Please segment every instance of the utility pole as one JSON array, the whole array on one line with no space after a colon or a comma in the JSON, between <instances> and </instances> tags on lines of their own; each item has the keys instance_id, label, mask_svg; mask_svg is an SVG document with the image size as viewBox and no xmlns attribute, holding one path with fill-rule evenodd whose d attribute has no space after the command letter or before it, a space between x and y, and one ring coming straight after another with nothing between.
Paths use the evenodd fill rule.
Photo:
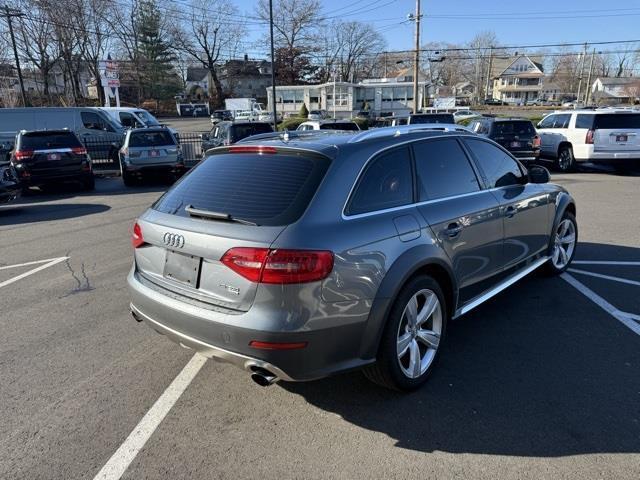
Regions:
<instances>
[{"instance_id":1,"label":"utility pole","mask_svg":"<svg viewBox=\"0 0 640 480\"><path fill-rule=\"evenodd\" d=\"M489 95L490 81L492 68L493 54L493 47L491 44L490 49L489 62L488 66L486 82L485 90L484 94L485 100L488 99Z\"/></svg>"},{"instance_id":2,"label":"utility pole","mask_svg":"<svg viewBox=\"0 0 640 480\"><path fill-rule=\"evenodd\" d=\"M475 100L476 104L481 103L479 102L480 92L480 48L478 48L476 52L475 71Z\"/></svg>"},{"instance_id":3,"label":"utility pole","mask_svg":"<svg viewBox=\"0 0 640 480\"><path fill-rule=\"evenodd\" d=\"M270 46L272 65L271 71L272 91L272 110L274 131L277 131L277 120L276 97L276 78L275 69L276 63L274 53L274 34L273 13L273 9L272 0L269 0L270 31Z\"/></svg>"},{"instance_id":4,"label":"utility pole","mask_svg":"<svg viewBox=\"0 0 640 480\"><path fill-rule=\"evenodd\" d=\"M585 100L585 107L588 103L589 105L590 98L592 91L592 87L591 82L593 70L595 53L595 47L592 52L588 77L586 89Z\"/></svg>"},{"instance_id":5,"label":"utility pole","mask_svg":"<svg viewBox=\"0 0 640 480\"><path fill-rule=\"evenodd\" d=\"M408 19L416 22L415 35L415 43L414 66L413 93L414 104L413 113L418 113L419 111L418 103L419 91L418 85L419 81L419 66L420 44L420 22L421 18L420 7L420 0L416 0L416 11L415 16L409 13Z\"/></svg>"},{"instance_id":6,"label":"utility pole","mask_svg":"<svg viewBox=\"0 0 640 480\"><path fill-rule=\"evenodd\" d=\"M578 106L577 105L580 101L581 90L582 86L583 74L585 60L587 49L587 43L584 43L584 48L580 62L579 79L577 95L576 102L576 107Z\"/></svg>"},{"instance_id":7,"label":"utility pole","mask_svg":"<svg viewBox=\"0 0 640 480\"><path fill-rule=\"evenodd\" d=\"M23 78L16 45L12 22L12 18L25 16L24 14L16 9L11 9L6 3L0 16L6 19L9 29L13 50L19 82L23 106L26 107L27 105L26 97Z\"/></svg>"}]
</instances>

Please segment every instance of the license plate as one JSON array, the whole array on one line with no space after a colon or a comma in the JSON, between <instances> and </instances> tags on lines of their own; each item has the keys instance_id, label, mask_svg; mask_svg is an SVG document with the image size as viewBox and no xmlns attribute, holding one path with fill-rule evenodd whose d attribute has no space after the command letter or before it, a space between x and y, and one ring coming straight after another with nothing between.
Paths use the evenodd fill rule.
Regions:
<instances>
[{"instance_id":1,"label":"license plate","mask_svg":"<svg viewBox=\"0 0 640 480\"><path fill-rule=\"evenodd\" d=\"M627 142L628 140L628 136L626 135L616 135L616 142Z\"/></svg>"},{"instance_id":2,"label":"license plate","mask_svg":"<svg viewBox=\"0 0 640 480\"><path fill-rule=\"evenodd\" d=\"M151 150L153 151L150 151L150 155L151 157L155 157L159 156L159 151L155 150Z\"/></svg>"},{"instance_id":3,"label":"license plate","mask_svg":"<svg viewBox=\"0 0 640 480\"><path fill-rule=\"evenodd\" d=\"M61 155L57 153L50 153L47 155L47 159L50 160L59 160L61 159Z\"/></svg>"},{"instance_id":4,"label":"license plate","mask_svg":"<svg viewBox=\"0 0 640 480\"><path fill-rule=\"evenodd\" d=\"M195 288L196 287L199 271L201 258L196 256L189 255L167 250L166 253L164 270L163 274L166 278L186 284Z\"/></svg>"},{"instance_id":5,"label":"license plate","mask_svg":"<svg viewBox=\"0 0 640 480\"><path fill-rule=\"evenodd\" d=\"M515 142L511 142L510 147L513 148L517 148L521 147L521 142L517 142L513 141Z\"/></svg>"}]
</instances>

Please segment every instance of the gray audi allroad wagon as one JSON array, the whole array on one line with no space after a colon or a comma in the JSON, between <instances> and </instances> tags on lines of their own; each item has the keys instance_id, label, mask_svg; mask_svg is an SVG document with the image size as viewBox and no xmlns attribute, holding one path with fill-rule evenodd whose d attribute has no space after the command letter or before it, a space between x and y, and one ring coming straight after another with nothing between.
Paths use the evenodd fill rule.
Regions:
<instances>
[{"instance_id":1,"label":"gray audi allroad wagon","mask_svg":"<svg viewBox=\"0 0 640 480\"><path fill-rule=\"evenodd\" d=\"M502 147L454 125L433 124L380 129L358 133L327 132L291 134L268 134L234 145L208 150L207 158L170 189L138 219L133 228L134 265L128 277L133 317L188 348L244 368L259 385L268 385L277 380L306 381L359 367L374 382L401 391L419 387L431 373L446 335L448 321L466 313L539 267L554 275L564 271L573 259L577 242L576 205L564 188L549 183L549 172L539 165L527 169Z\"/></svg>"}]
</instances>

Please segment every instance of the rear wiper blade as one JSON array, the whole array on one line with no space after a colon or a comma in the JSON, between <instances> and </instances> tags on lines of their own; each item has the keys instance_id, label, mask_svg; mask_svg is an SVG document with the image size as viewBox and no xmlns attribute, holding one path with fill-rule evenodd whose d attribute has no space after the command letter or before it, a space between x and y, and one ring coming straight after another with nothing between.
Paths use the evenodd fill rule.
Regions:
<instances>
[{"instance_id":1,"label":"rear wiper blade","mask_svg":"<svg viewBox=\"0 0 640 480\"><path fill-rule=\"evenodd\" d=\"M258 224L254 222L247 220L234 217L227 213L211 211L207 210L199 209L191 205L185 206L185 211L191 216L211 219L228 221L243 224L245 225L258 226Z\"/></svg>"}]
</instances>

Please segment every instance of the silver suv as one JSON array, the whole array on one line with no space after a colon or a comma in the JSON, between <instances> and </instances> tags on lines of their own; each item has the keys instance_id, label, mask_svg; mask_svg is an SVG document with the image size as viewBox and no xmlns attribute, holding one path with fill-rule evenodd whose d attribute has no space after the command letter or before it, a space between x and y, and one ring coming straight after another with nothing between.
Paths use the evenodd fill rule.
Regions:
<instances>
[{"instance_id":1,"label":"silver suv","mask_svg":"<svg viewBox=\"0 0 640 480\"><path fill-rule=\"evenodd\" d=\"M139 218L133 228L134 265L128 277L133 316L184 346L248 370L256 382L266 386L278 379L303 382L362 366L369 379L391 388L410 391L423 383L432 370L445 337L448 320L463 315L540 266L552 273L564 272L574 256L577 239L575 202L562 187L548 183L548 170L536 165L528 171L498 144L452 127L420 125L356 133L326 133L268 134L259 139L208 151L209 155Z\"/></svg>"}]
</instances>

